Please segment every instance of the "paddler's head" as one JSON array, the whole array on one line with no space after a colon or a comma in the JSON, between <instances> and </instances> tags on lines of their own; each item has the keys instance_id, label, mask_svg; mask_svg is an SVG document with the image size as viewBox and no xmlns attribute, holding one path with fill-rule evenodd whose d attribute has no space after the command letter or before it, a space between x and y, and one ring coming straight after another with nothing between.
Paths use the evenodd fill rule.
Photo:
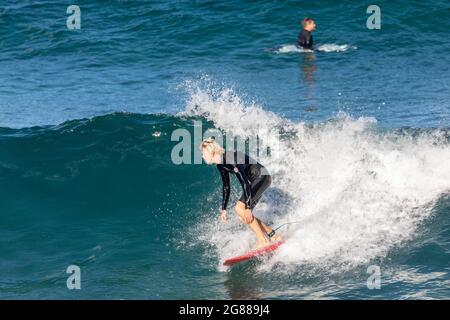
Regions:
<instances>
[{"instance_id":1,"label":"paddler's head","mask_svg":"<svg viewBox=\"0 0 450 320\"><path fill-rule=\"evenodd\" d=\"M310 32L314 31L316 27L315 21L311 18L307 17L308 18L304 18L301 23L303 28L304 29Z\"/></svg>"}]
</instances>

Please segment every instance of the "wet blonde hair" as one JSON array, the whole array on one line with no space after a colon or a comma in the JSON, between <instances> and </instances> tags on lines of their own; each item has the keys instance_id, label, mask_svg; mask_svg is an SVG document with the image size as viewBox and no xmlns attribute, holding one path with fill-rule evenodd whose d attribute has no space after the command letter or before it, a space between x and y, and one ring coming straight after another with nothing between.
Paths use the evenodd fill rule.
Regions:
<instances>
[{"instance_id":1,"label":"wet blonde hair","mask_svg":"<svg viewBox=\"0 0 450 320\"><path fill-rule=\"evenodd\" d=\"M218 154L216 153L222 154L226 151L217 143L213 137L209 137L209 138L204 139L200 146L200 150L206 149L209 152L213 154Z\"/></svg>"},{"instance_id":2,"label":"wet blonde hair","mask_svg":"<svg viewBox=\"0 0 450 320\"><path fill-rule=\"evenodd\" d=\"M312 18L308 17L304 18L301 22L302 26L304 27L313 22L315 21Z\"/></svg>"}]
</instances>

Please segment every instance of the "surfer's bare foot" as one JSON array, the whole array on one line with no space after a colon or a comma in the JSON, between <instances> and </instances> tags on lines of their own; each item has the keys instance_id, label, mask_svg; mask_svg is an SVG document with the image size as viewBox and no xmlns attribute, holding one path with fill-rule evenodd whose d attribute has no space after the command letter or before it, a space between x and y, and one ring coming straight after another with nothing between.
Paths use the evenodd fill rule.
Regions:
<instances>
[{"instance_id":1,"label":"surfer's bare foot","mask_svg":"<svg viewBox=\"0 0 450 320\"><path fill-rule=\"evenodd\" d=\"M258 242L257 247L256 245L255 250L260 249L268 245L270 245L270 241L266 240L265 242Z\"/></svg>"}]
</instances>

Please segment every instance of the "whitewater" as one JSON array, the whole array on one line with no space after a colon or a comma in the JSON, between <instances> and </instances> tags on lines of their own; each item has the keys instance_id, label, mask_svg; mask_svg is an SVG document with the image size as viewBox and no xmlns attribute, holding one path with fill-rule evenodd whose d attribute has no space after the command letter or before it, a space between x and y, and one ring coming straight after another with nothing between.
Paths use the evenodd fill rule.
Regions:
<instances>
[{"instance_id":1,"label":"whitewater","mask_svg":"<svg viewBox=\"0 0 450 320\"><path fill-rule=\"evenodd\" d=\"M432 216L435 203L450 191L450 147L447 133L439 128L419 133L402 129L389 131L378 129L376 119L367 117L354 118L342 112L326 122L310 124L290 121L264 109L253 102L245 102L231 89L200 88L195 86L189 90L191 95L186 108L180 115L203 117L225 132L245 139L258 136L272 152L258 159L267 167L273 178L273 186L255 210L255 215L276 226L288 222L298 222L279 231L288 241L266 263L259 265L258 270L266 272L276 267L288 273L307 265L310 274L320 269L337 273L384 258L393 250L415 238L420 226ZM255 239L251 233L235 219L231 224L219 225L215 221L196 225L203 235L196 240L211 244L217 257L217 266L222 271L227 270L220 266L223 259L243 252L252 248Z\"/></svg>"}]
</instances>

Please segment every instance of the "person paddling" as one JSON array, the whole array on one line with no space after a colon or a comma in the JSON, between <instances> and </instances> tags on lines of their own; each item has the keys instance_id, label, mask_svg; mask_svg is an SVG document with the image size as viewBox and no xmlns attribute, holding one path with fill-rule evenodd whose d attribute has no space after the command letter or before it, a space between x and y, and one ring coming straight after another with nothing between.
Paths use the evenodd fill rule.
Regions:
<instances>
[{"instance_id":1,"label":"person paddling","mask_svg":"<svg viewBox=\"0 0 450 320\"><path fill-rule=\"evenodd\" d=\"M313 50L313 41L312 32L315 30L316 26L315 21L311 18L304 18L301 23L303 28L299 34L297 44L298 46L303 48L304 49Z\"/></svg>"}]
</instances>

